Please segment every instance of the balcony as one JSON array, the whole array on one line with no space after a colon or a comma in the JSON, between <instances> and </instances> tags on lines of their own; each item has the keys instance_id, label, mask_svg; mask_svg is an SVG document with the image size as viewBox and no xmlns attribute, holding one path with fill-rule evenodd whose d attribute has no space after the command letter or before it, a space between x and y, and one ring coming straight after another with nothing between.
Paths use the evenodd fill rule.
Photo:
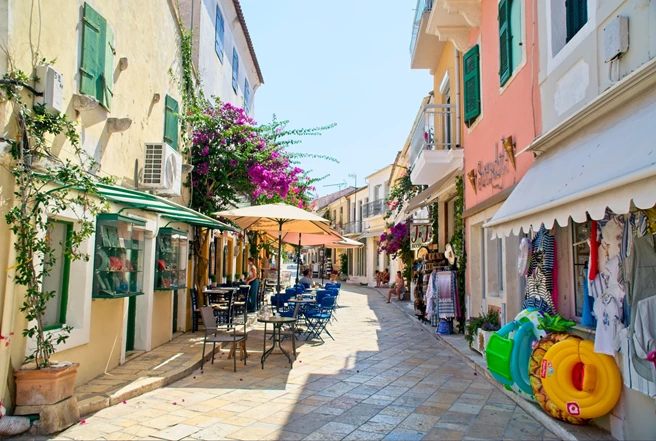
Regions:
<instances>
[{"instance_id":1,"label":"balcony","mask_svg":"<svg viewBox=\"0 0 656 441\"><path fill-rule=\"evenodd\" d=\"M378 199L367 204L363 206L363 215L362 213L363 218L370 218L375 216L382 215L387 211L387 206L384 199Z\"/></svg>"},{"instance_id":2,"label":"balcony","mask_svg":"<svg viewBox=\"0 0 656 441\"><path fill-rule=\"evenodd\" d=\"M412 167L411 179L414 185L432 185L445 175L458 168L462 168L463 160L463 151L460 147L460 140L457 114L458 106L454 104L426 104L422 108L416 120L412 134L410 149L410 163Z\"/></svg>"},{"instance_id":3,"label":"balcony","mask_svg":"<svg viewBox=\"0 0 656 441\"><path fill-rule=\"evenodd\" d=\"M481 24L481 0L434 0L434 5L426 23L424 32L431 36L436 36L440 42L451 41L460 52L466 52L471 46L469 37L471 28L480 28Z\"/></svg>"},{"instance_id":4,"label":"balcony","mask_svg":"<svg viewBox=\"0 0 656 441\"><path fill-rule=\"evenodd\" d=\"M354 222L350 222L345 224L343 229L343 233L344 235L355 234L361 234L363 230L363 228L362 221L356 221Z\"/></svg>"},{"instance_id":5,"label":"balcony","mask_svg":"<svg viewBox=\"0 0 656 441\"><path fill-rule=\"evenodd\" d=\"M434 0L418 0L414 19L410 46L411 60L411 69L431 69L436 66L443 50L445 46L445 42L441 41L437 35L427 33L427 27L430 15L433 8Z\"/></svg>"}]
</instances>

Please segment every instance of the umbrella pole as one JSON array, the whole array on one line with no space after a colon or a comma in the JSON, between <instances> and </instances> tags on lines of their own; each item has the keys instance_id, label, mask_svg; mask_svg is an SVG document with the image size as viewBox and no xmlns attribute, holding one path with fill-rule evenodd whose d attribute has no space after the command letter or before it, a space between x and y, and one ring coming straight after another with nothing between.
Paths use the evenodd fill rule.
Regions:
<instances>
[{"instance_id":1,"label":"umbrella pole","mask_svg":"<svg viewBox=\"0 0 656 441\"><path fill-rule=\"evenodd\" d=\"M300 261L301 255L301 238L302 234L300 232L299 234L299 242L298 246L297 263L297 273L296 277L295 284L298 285L299 281Z\"/></svg>"},{"instance_id":2,"label":"umbrella pole","mask_svg":"<svg viewBox=\"0 0 656 441\"><path fill-rule=\"evenodd\" d=\"M281 289L281 258L282 246L281 248L282 240L282 228L283 222L281 219L279 222L278 252L277 261L278 261L277 276L277 291L276 296L277 304L276 306L279 311L279 296Z\"/></svg>"},{"instance_id":3,"label":"umbrella pole","mask_svg":"<svg viewBox=\"0 0 656 441\"><path fill-rule=\"evenodd\" d=\"M322 258L321 275L321 285L325 284L324 283L325 264L325 245L323 245L323 254Z\"/></svg>"}]
</instances>

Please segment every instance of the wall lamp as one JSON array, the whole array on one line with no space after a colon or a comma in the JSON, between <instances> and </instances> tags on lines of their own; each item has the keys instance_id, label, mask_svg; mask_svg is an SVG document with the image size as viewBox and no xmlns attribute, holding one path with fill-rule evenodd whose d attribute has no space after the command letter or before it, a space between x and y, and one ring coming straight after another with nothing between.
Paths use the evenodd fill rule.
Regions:
<instances>
[{"instance_id":1,"label":"wall lamp","mask_svg":"<svg viewBox=\"0 0 656 441\"><path fill-rule=\"evenodd\" d=\"M477 194L477 188L476 184L477 178L476 170L475 169L471 169L467 174L468 179L473 189L475 194Z\"/></svg>"},{"instance_id":2,"label":"wall lamp","mask_svg":"<svg viewBox=\"0 0 656 441\"><path fill-rule=\"evenodd\" d=\"M511 135L506 138L502 138L502 142L506 155L512 166L514 171L516 169L515 154L515 144Z\"/></svg>"}]
</instances>

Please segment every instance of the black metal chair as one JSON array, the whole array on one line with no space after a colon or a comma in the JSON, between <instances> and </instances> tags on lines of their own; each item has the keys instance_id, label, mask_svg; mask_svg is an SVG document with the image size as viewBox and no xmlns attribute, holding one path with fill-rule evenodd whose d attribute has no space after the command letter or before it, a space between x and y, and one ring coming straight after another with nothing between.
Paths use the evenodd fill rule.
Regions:
<instances>
[{"instance_id":1,"label":"black metal chair","mask_svg":"<svg viewBox=\"0 0 656 441\"><path fill-rule=\"evenodd\" d=\"M198 290L195 288L191 288L190 291L191 302L192 312L192 333L195 333L199 328L199 319L202 320L202 319L198 302Z\"/></svg>"}]
</instances>

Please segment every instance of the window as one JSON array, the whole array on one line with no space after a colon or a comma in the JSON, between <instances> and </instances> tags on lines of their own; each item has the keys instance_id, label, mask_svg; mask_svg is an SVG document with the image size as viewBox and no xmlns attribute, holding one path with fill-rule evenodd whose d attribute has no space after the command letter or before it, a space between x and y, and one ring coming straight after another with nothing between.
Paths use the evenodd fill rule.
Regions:
<instances>
[{"instance_id":1,"label":"window","mask_svg":"<svg viewBox=\"0 0 656 441\"><path fill-rule=\"evenodd\" d=\"M523 59L522 50L522 19L521 0L510 0L510 11L509 16L511 43L511 75Z\"/></svg>"},{"instance_id":2,"label":"window","mask_svg":"<svg viewBox=\"0 0 656 441\"><path fill-rule=\"evenodd\" d=\"M233 48L233 53L232 74L232 86L234 91L237 92L238 88L238 80L239 64L239 60L236 48Z\"/></svg>"},{"instance_id":3,"label":"window","mask_svg":"<svg viewBox=\"0 0 656 441\"><path fill-rule=\"evenodd\" d=\"M52 259L45 264L47 273L44 277L42 287L44 293L50 293L53 295L47 300L43 323L46 330L61 328L66 322L70 269L70 259L65 252L67 246L69 245L72 232L72 223L56 221L49 221L47 234L53 252Z\"/></svg>"},{"instance_id":4,"label":"window","mask_svg":"<svg viewBox=\"0 0 656 441\"><path fill-rule=\"evenodd\" d=\"M588 20L587 9L587 0L566 0L566 20L567 36L566 41L568 42L575 36Z\"/></svg>"},{"instance_id":5,"label":"window","mask_svg":"<svg viewBox=\"0 0 656 441\"><path fill-rule=\"evenodd\" d=\"M342 226L343 224L343 207L340 207L339 216L339 225Z\"/></svg>"},{"instance_id":6,"label":"window","mask_svg":"<svg viewBox=\"0 0 656 441\"><path fill-rule=\"evenodd\" d=\"M178 118L179 106L176 100L168 95L166 95L165 104L164 141L175 150L178 151Z\"/></svg>"},{"instance_id":7,"label":"window","mask_svg":"<svg viewBox=\"0 0 656 441\"><path fill-rule=\"evenodd\" d=\"M250 114L250 87L248 82L246 78L245 80L244 85L244 107L246 114Z\"/></svg>"},{"instance_id":8,"label":"window","mask_svg":"<svg viewBox=\"0 0 656 441\"><path fill-rule=\"evenodd\" d=\"M217 4L216 11L215 34L215 51L220 61L223 62L224 38L224 20L218 5Z\"/></svg>"},{"instance_id":9,"label":"window","mask_svg":"<svg viewBox=\"0 0 656 441\"><path fill-rule=\"evenodd\" d=\"M583 223L578 223L572 222L572 242L574 245L573 268L574 282L574 307L575 321L579 321L583 314L584 294L586 289L588 270L588 264L590 253L590 249L588 241L590 234L590 221Z\"/></svg>"},{"instance_id":10,"label":"window","mask_svg":"<svg viewBox=\"0 0 656 441\"><path fill-rule=\"evenodd\" d=\"M470 126L476 118L480 115L481 111L480 86L479 55L479 45L474 45L463 57L464 96L464 116L466 124Z\"/></svg>"},{"instance_id":11,"label":"window","mask_svg":"<svg viewBox=\"0 0 656 441\"><path fill-rule=\"evenodd\" d=\"M499 44L500 48L499 57L500 68L499 72L500 80L500 84L503 86L511 76L512 55L511 44L512 40L510 18L510 4L511 0L501 0L498 5L499 37Z\"/></svg>"},{"instance_id":12,"label":"window","mask_svg":"<svg viewBox=\"0 0 656 441\"><path fill-rule=\"evenodd\" d=\"M485 297L501 297L504 290L503 265L503 258L504 254L503 239L491 239L491 232L488 230L484 230L484 244L483 248L484 252L484 275Z\"/></svg>"},{"instance_id":13,"label":"window","mask_svg":"<svg viewBox=\"0 0 656 441\"><path fill-rule=\"evenodd\" d=\"M82 39L82 53L80 67L80 93L95 97L106 109L110 109L113 92L113 58L115 53L114 46L114 35L106 20L96 11L85 2L83 12Z\"/></svg>"}]
</instances>

